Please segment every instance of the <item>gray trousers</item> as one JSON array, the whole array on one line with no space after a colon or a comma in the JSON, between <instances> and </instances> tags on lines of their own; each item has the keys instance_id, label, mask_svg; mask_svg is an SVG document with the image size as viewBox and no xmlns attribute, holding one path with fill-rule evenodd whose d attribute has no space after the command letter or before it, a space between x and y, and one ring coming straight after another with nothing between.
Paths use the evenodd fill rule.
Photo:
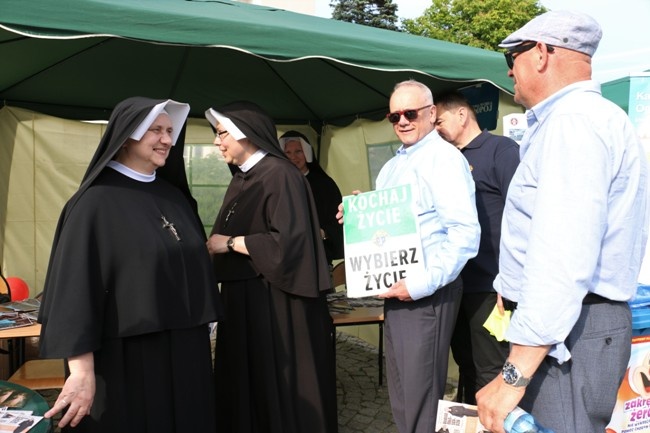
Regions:
<instances>
[{"instance_id":1,"label":"gray trousers","mask_svg":"<svg viewBox=\"0 0 650 433\"><path fill-rule=\"evenodd\" d=\"M433 433L435 425L438 400L443 398L446 387L450 342L458 311L462 290L462 281L459 279L438 290L431 296L411 302L404 302L394 299L386 299L385 304L385 325L387 380L391 406L396 425L400 433Z\"/></svg>"},{"instance_id":2,"label":"gray trousers","mask_svg":"<svg viewBox=\"0 0 650 433\"><path fill-rule=\"evenodd\" d=\"M572 355L569 361L560 365L555 359L547 356L533 377L520 404L521 409L529 411L541 424L557 433L580 433L603 432L610 420L616 401L618 389L626 371L631 351L631 313L627 302L584 305L578 320L565 342Z\"/></svg>"}]
</instances>

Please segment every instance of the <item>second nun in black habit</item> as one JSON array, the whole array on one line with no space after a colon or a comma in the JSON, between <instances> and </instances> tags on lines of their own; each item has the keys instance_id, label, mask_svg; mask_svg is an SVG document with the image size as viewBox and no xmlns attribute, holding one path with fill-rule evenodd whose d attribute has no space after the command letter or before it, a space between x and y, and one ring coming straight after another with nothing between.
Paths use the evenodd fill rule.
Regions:
<instances>
[{"instance_id":1,"label":"second nun in black habit","mask_svg":"<svg viewBox=\"0 0 650 433\"><path fill-rule=\"evenodd\" d=\"M315 206L307 180L291 163L280 148L274 121L256 105L248 102L239 102L206 111L206 117L216 132L215 143L234 173L208 242L225 309L225 319L218 326L215 361L218 432L224 433L337 433L335 366L332 339L333 327L325 296L331 285Z\"/></svg>"},{"instance_id":2,"label":"second nun in black habit","mask_svg":"<svg viewBox=\"0 0 650 433\"><path fill-rule=\"evenodd\" d=\"M59 424L65 432L140 433L215 432L213 374L208 324L218 319L220 303L204 232L186 181L183 162L183 128L190 106L172 101L133 97L118 104L112 114L103 137L79 188L63 209L55 234L39 319L42 324L39 353L46 358L66 358L68 372L65 383L48 417L65 410Z\"/></svg>"}]
</instances>

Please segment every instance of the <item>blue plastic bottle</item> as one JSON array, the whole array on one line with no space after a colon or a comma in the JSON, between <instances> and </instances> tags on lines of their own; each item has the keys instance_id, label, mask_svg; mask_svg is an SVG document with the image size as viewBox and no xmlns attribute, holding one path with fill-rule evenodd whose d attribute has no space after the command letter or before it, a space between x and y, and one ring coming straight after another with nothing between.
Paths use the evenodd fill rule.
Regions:
<instances>
[{"instance_id":1,"label":"blue plastic bottle","mask_svg":"<svg viewBox=\"0 0 650 433\"><path fill-rule=\"evenodd\" d=\"M533 416L517 406L507 417L504 422L504 428L507 433L555 433L551 430L545 428L538 424Z\"/></svg>"}]
</instances>

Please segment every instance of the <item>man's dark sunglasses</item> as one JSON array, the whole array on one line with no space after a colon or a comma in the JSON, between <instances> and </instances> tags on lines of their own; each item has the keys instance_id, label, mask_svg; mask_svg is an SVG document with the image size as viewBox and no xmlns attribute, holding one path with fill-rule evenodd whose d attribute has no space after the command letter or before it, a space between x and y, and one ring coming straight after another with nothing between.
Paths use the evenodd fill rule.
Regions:
<instances>
[{"instance_id":1,"label":"man's dark sunglasses","mask_svg":"<svg viewBox=\"0 0 650 433\"><path fill-rule=\"evenodd\" d=\"M512 55L525 52L530 50L536 46L538 42L534 42L523 43L519 45L514 47L505 53L504 54L508 68L513 70L514 65L514 61L516 57ZM548 52L554 52L554 46L546 44Z\"/></svg>"},{"instance_id":2,"label":"man's dark sunglasses","mask_svg":"<svg viewBox=\"0 0 650 433\"><path fill-rule=\"evenodd\" d=\"M393 124L397 124L400 120L400 119L403 114L405 118L410 121L417 119L419 111L432 106L432 104L431 104L415 109L410 109L399 111L388 113L386 116L389 121Z\"/></svg>"}]
</instances>

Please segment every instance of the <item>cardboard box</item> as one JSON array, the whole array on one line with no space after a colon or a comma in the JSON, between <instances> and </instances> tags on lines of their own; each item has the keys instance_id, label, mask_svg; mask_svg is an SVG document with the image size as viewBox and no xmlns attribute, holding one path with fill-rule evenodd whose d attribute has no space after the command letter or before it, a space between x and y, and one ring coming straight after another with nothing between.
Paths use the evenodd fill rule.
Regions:
<instances>
[{"instance_id":1,"label":"cardboard box","mask_svg":"<svg viewBox=\"0 0 650 433\"><path fill-rule=\"evenodd\" d=\"M606 433L631 433L650 432L650 335L637 335L632 338L631 356L626 374L618 392L616 405L609 424L606 429Z\"/></svg>"}]
</instances>

